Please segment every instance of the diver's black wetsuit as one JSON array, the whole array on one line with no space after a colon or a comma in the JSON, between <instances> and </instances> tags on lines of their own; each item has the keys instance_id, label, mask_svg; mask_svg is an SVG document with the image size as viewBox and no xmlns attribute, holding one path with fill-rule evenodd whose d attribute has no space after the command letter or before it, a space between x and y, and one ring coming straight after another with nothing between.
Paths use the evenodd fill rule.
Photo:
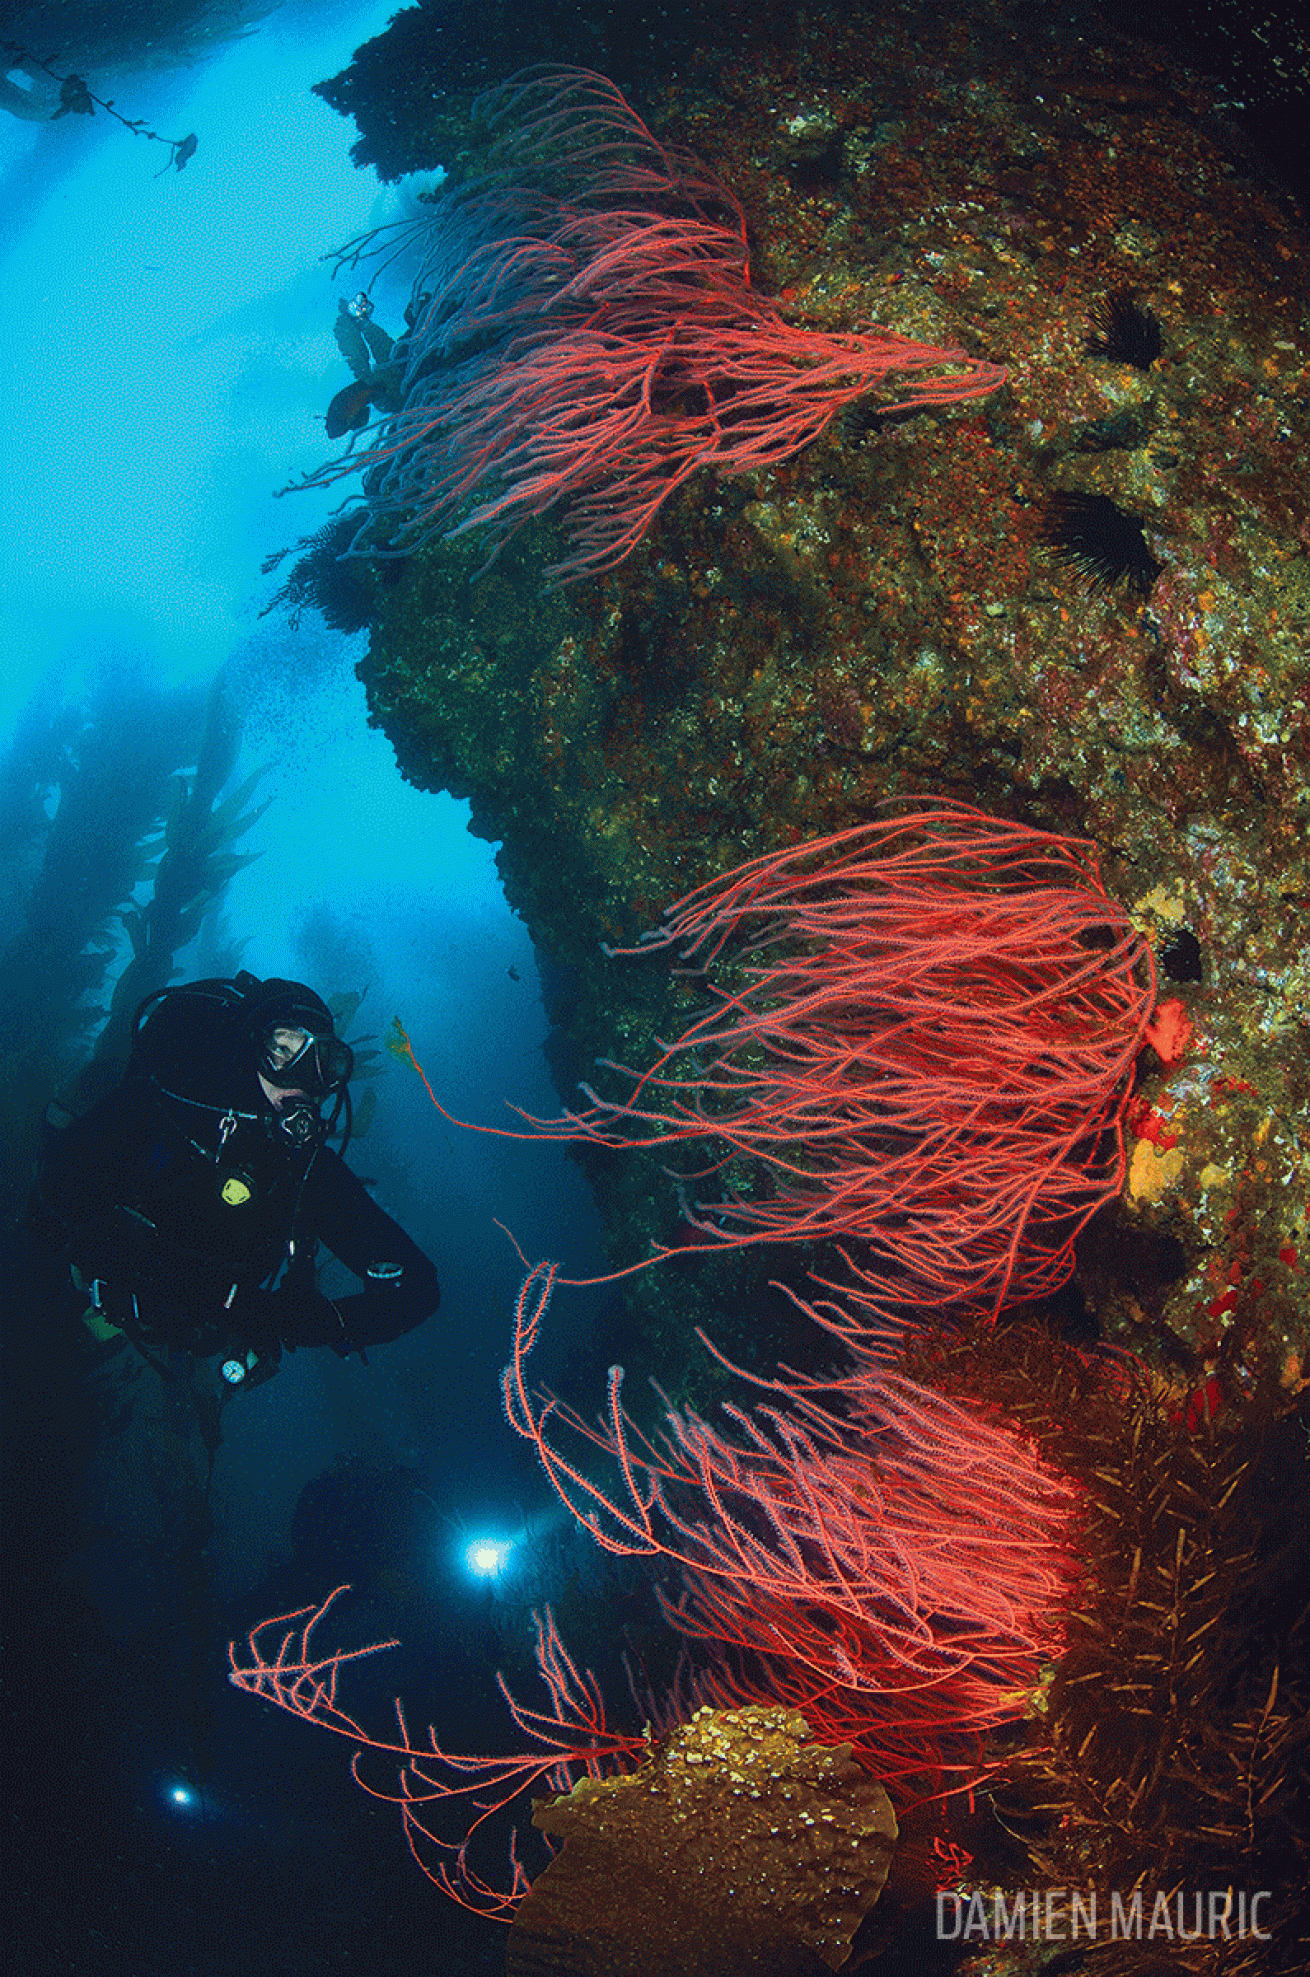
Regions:
<instances>
[{"instance_id":1,"label":"diver's black wetsuit","mask_svg":"<svg viewBox=\"0 0 1310 1977\"><path fill-rule=\"evenodd\" d=\"M165 1048L136 1056L123 1083L57 1136L45 1161L29 1214L34 1228L60 1248L99 1302L104 1317L138 1343L181 1347L203 1356L242 1347L276 1354L278 1346L331 1345L339 1354L396 1339L419 1325L439 1304L437 1273L430 1259L374 1201L340 1155L325 1145L316 1107L272 1106L238 1034L240 1007L180 990L172 1006L150 1019L147 1038L167 1012ZM364 1282L360 1292L330 1300L315 1288L313 1262L320 1241Z\"/></svg>"}]
</instances>

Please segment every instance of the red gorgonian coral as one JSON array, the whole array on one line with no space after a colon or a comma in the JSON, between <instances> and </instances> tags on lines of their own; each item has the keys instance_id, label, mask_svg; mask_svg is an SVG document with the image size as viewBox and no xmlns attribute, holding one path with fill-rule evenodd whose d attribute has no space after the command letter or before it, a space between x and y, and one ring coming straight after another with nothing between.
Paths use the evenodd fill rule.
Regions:
<instances>
[{"instance_id":1,"label":"red gorgonian coral","mask_svg":"<svg viewBox=\"0 0 1310 1977\"><path fill-rule=\"evenodd\" d=\"M531 1392L525 1374L555 1279L554 1265L538 1265L520 1289L512 1358L502 1378L510 1425L532 1443L559 1498L605 1550L674 1560L682 1569L684 1595L665 1611L676 1628L716 1649L699 1693L728 1706L764 1701L798 1708L819 1740L846 1743L901 1804L965 1787L982 1775L979 1734L1021 1713L1044 1658L1059 1652L1064 1598L1075 1574L1078 1491L1052 1469L1029 1436L982 1405L956 1402L891 1370L879 1349L854 1346L848 1372L821 1380L785 1368L778 1380L751 1379L769 1398L751 1410L726 1402L727 1431L666 1405L665 1430L653 1441L636 1429L621 1404L622 1367L611 1368L606 1415L594 1426L552 1395ZM618 1469L618 1488L595 1480L592 1451L600 1451ZM559 1447L561 1428L576 1441L575 1455Z\"/></svg>"},{"instance_id":2,"label":"red gorgonian coral","mask_svg":"<svg viewBox=\"0 0 1310 1977\"><path fill-rule=\"evenodd\" d=\"M370 514L400 517L399 553L439 532L488 531L493 556L530 518L562 506L567 553L546 575L560 583L612 569L630 553L665 500L701 466L732 474L772 466L816 439L841 407L894 379L886 412L947 405L985 396L1005 381L1003 367L880 329L832 333L792 325L751 283L744 217L734 196L689 153L659 144L609 80L582 69L539 67L512 76L473 105L491 144L475 174L432 196L429 219L348 244L338 258L347 265L421 245L398 413L384 420L363 449L324 464L304 484L323 485L363 468ZM389 553L372 533L368 553Z\"/></svg>"},{"instance_id":3,"label":"red gorgonian coral","mask_svg":"<svg viewBox=\"0 0 1310 1977\"><path fill-rule=\"evenodd\" d=\"M635 953L676 948L687 973L707 976L710 1007L643 1071L612 1064L633 1086L621 1101L584 1087L591 1108L533 1125L547 1136L616 1145L695 1146L710 1162L685 1179L700 1191L687 1216L706 1246L835 1241L854 1270L858 1302L873 1320L927 1305L996 1314L1006 1301L1051 1294L1070 1276L1075 1235L1120 1188L1124 1171L1123 1109L1156 994L1150 946L1102 884L1094 845L949 804L890 808L871 823L753 859L685 896ZM718 1195L705 1194L707 1173L727 1179Z\"/></svg>"},{"instance_id":4,"label":"red gorgonian coral","mask_svg":"<svg viewBox=\"0 0 1310 1977\"><path fill-rule=\"evenodd\" d=\"M537 1666L547 1693L547 1708L539 1712L519 1703L500 1674L496 1677L513 1723L531 1747L506 1756L481 1756L443 1751L432 1728L414 1742L399 1698L395 1701L396 1735L390 1739L372 1734L344 1709L337 1692L343 1667L398 1645L391 1640L353 1649L317 1650L314 1632L346 1587L338 1587L318 1605L267 1619L253 1629L244 1645L229 1644L229 1679L235 1687L355 1743L351 1772L368 1795L399 1806L410 1852L428 1878L463 1905L490 1916L508 1920L530 1881L511 1842L508 1885L501 1888L486 1880L473 1859L477 1835L490 1819L539 1781L557 1793L569 1791L580 1776L598 1777L633 1768L649 1747L646 1737L611 1731L596 1678L573 1664L548 1611L535 1617ZM383 1788L364 1772L366 1754L394 1762L395 1789ZM442 1825L452 1804L456 1809L452 1826Z\"/></svg>"},{"instance_id":5,"label":"red gorgonian coral","mask_svg":"<svg viewBox=\"0 0 1310 1977\"><path fill-rule=\"evenodd\" d=\"M664 1605L674 1627L712 1650L695 1683L700 1699L724 1705L778 1704L801 1711L813 1738L845 1745L901 1807L973 1786L994 1767L980 1743L985 1732L1020 1715L1039 1680L1042 1659L1060 1652L1068 1591L1077 1573L1079 1491L1045 1462L1032 1438L981 1405L961 1404L893 1372L871 1349L857 1350L847 1374L821 1381L795 1373L756 1383L769 1397L751 1411L728 1404L726 1430L671 1408L659 1438L640 1435L621 1406L622 1368L611 1369L607 1415L597 1427L527 1384L526 1369L556 1277L553 1265L539 1265L524 1281L516 1307L513 1355L503 1377L506 1411L515 1430L533 1443L556 1493L604 1550L671 1561L682 1570L683 1596ZM395 1737L376 1737L343 1707L337 1689L343 1667L386 1646L317 1651L312 1636L336 1597L262 1624L230 1658L233 1684L357 1743L352 1769L364 1789L399 1806L414 1858L443 1890L481 1912L508 1918L529 1879L514 1847L508 1888L498 1889L473 1859L474 1844L491 1819L538 1780L565 1792L580 1778L633 1769L649 1753L650 1739L613 1730L596 1679L569 1659L548 1612L538 1623L537 1658L549 1700L545 1710L526 1709L500 1680L511 1718L530 1746L507 1756L465 1756L442 1748L433 1729L415 1740L397 1701ZM372 1755L395 1763L398 1783L380 1787L370 1775ZM618 1469L618 1485L599 1483L589 1471L598 1453ZM576 1453L563 1453L560 1432L577 1439Z\"/></svg>"}]
</instances>

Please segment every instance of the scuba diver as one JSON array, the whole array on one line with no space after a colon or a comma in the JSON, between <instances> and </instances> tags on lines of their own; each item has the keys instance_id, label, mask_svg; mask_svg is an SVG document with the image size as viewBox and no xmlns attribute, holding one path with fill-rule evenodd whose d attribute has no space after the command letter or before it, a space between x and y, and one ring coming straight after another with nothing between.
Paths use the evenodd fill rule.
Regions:
<instances>
[{"instance_id":1,"label":"scuba diver","mask_svg":"<svg viewBox=\"0 0 1310 1977\"><path fill-rule=\"evenodd\" d=\"M179 140L161 140L170 146L170 158L154 177L163 176L170 168L180 173L198 148L198 137L194 132Z\"/></svg>"},{"instance_id":2,"label":"scuba diver","mask_svg":"<svg viewBox=\"0 0 1310 1977\"><path fill-rule=\"evenodd\" d=\"M207 980L155 992L135 1013L130 1060L122 1083L52 1139L29 1208L29 1227L68 1262L75 1285L90 1301L84 1318L97 1340L125 1337L161 1371L157 1353L179 1348L199 1358L222 1356L221 1375L230 1388L256 1385L276 1372L283 1348L330 1346L341 1356L405 1336L437 1309L440 1291L434 1264L372 1198L341 1156L349 1136L352 1051L336 1037L328 1005L303 984L241 973L231 980ZM363 1282L359 1292L330 1299L315 1284L315 1256L320 1241ZM327 1146L344 1114L341 1152Z\"/></svg>"}]
</instances>

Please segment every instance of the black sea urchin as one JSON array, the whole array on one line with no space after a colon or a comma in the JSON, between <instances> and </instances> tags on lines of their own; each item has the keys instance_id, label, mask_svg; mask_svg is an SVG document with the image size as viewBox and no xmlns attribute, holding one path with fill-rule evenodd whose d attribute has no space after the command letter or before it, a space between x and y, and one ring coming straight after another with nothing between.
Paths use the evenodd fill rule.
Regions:
<instances>
[{"instance_id":1,"label":"black sea urchin","mask_svg":"<svg viewBox=\"0 0 1310 1977\"><path fill-rule=\"evenodd\" d=\"M1054 493L1046 503L1040 536L1062 560L1073 566L1091 588L1109 593L1121 585L1145 600L1163 568L1150 551L1140 518L1122 511L1110 498L1075 490Z\"/></svg>"},{"instance_id":2,"label":"black sea urchin","mask_svg":"<svg viewBox=\"0 0 1310 1977\"><path fill-rule=\"evenodd\" d=\"M1147 371L1163 351L1160 321L1151 310L1139 304L1132 289L1122 287L1115 290L1092 311L1090 319L1092 332L1085 345L1088 354L1103 357Z\"/></svg>"}]
</instances>

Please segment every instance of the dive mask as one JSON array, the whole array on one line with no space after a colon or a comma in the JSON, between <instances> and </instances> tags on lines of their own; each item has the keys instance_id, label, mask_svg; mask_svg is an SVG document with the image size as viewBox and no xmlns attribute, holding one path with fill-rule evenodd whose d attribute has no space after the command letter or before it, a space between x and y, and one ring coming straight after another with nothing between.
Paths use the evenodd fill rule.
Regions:
<instances>
[{"instance_id":1,"label":"dive mask","mask_svg":"<svg viewBox=\"0 0 1310 1977\"><path fill-rule=\"evenodd\" d=\"M319 1101L345 1085L353 1072L353 1051L333 1033L330 1014L322 1004L315 1008L307 995L302 1005L277 1009L264 1021L258 1047L258 1069L265 1080L279 1090L304 1092L305 1096Z\"/></svg>"}]
</instances>

